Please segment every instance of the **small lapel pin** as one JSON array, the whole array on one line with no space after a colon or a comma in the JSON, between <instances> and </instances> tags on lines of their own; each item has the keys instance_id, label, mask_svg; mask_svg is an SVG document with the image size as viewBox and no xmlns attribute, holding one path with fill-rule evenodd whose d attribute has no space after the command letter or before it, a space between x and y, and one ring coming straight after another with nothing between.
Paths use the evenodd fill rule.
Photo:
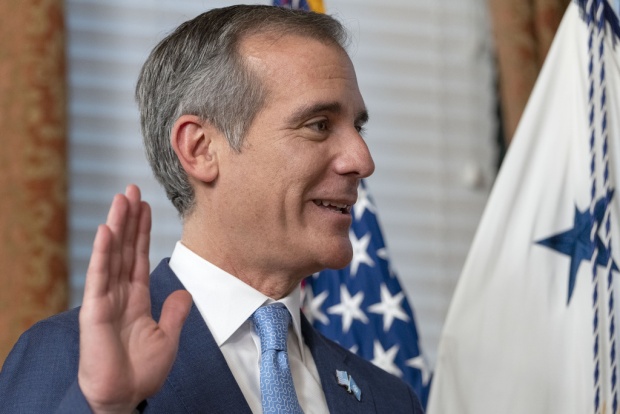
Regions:
<instances>
[{"instance_id":1,"label":"small lapel pin","mask_svg":"<svg viewBox=\"0 0 620 414\"><path fill-rule=\"evenodd\" d=\"M336 375L338 384L346 388L347 392L353 394L358 401L361 401L361 391L351 376L345 371L336 370Z\"/></svg>"}]
</instances>

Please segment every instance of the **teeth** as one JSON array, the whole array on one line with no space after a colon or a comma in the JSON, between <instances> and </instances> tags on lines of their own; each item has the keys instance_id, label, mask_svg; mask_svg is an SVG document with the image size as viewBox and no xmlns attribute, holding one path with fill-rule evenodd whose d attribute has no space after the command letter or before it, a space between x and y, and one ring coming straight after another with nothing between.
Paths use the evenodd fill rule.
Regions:
<instances>
[{"instance_id":1,"label":"teeth","mask_svg":"<svg viewBox=\"0 0 620 414\"><path fill-rule=\"evenodd\" d=\"M334 207L338 209L343 209L347 212L350 208L350 205L332 202L324 200L314 200L315 204L318 206L330 207Z\"/></svg>"}]
</instances>

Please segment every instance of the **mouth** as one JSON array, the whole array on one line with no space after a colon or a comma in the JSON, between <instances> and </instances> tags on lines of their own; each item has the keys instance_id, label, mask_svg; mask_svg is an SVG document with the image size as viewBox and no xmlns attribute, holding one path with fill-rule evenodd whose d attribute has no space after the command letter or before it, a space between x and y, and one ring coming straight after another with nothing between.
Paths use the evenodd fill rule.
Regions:
<instances>
[{"instance_id":1,"label":"mouth","mask_svg":"<svg viewBox=\"0 0 620 414\"><path fill-rule=\"evenodd\" d=\"M316 205L320 207L325 208L334 212L346 215L350 215L352 205L348 204L340 203L335 201L314 199L313 201Z\"/></svg>"}]
</instances>

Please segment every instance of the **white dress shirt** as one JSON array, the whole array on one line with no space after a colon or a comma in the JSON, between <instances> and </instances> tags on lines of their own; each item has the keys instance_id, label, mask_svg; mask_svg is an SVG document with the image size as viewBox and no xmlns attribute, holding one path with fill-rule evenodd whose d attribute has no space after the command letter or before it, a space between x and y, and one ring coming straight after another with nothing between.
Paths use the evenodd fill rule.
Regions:
<instances>
[{"instance_id":1,"label":"white dress shirt","mask_svg":"<svg viewBox=\"0 0 620 414\"><path fill-rule=\"evenodd\" d=\"M260 340L252 324L248 319L261 306L275 301L197 255L178 241L169 262L171 268L191 295L195 304L223 354L230 369L253 413L262 414L260 383ZM300 309L300 290L298 286L290 295L278 301L284 304L292 315L292 323L289 327L287 342L288 352L292 375L299 402L305 414L321 414L329 412L316 366L310 351L304 342L301 332Z\"/></svg>"}]
</instances>

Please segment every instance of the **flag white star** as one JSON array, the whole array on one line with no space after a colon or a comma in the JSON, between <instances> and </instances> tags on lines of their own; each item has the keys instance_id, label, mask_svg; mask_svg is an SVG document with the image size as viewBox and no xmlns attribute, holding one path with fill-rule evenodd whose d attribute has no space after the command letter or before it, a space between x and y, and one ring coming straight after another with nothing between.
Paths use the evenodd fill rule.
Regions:
<instances>
[{"instance_id":1,"label":"flag white star","mask_svg":"<svg viewBox=\"0 0 620 414\"><path fill-rule=\"evenodd\" d=\"M359 221L363 215L364 211L367 210L373 213L376 213L375 207L372 203L368 197L368 193L366 189L360 184L358 187L358 197L356 202L353 206L354 214L356 221Z\"/></svg>"},{"instance_id":2,"label":"flag white star","mask_svg":"<svg viewBox=\"0 0 620 414\"><path fill-rule=\"evenodd\" d=\"M373 352L374 356L371 362L380 368L390 373L399 377L402 377L403 373L396 365L394 361L400 347L396 344L386 351L378 340L375 340L374 343Z\"/></svg>"},{"instance_id":3,"label":"flag white star","mask_svg":"<svg viewBox=\"0 0 620 414\"><path fill-rule=\"evenodd\" d=\"M386 247L382 247L384 248L377 249L376 253L379 258L384 260L386 261L388 265L388 269L390 277L394 278L395 277L395 273L394 273L391 265L390 264L389 256L388 251Z\"/></svg>"},{"instance_id":4,"label":"flag white star","mask_svg":"<svg viewBox=\"0 0 620 414\"><path fill-rule=\"evenodd\" d=\"M378 257L386 261L389 261L389 257L387 249L384 246L383 248L377 249L377 251L376 253Z\"/></svg>"},{"instance_id":5,"label":"flag white star","mask_svg":"<svg viewBox=\"0 0 620 414\"><path fill-rule=\"evenodd\" d=\"M368 323L368 319L364 312L360 308L364 295L363 291L359 291L355 296L351 297L344 283L341 287L340 303L327 309L328 314L337 314L341 315L344 334L348 331L354 319L356 319L364 323Z\"/></svg>"},{"instance_id":6,"label":"flag white star","mask_svg":"<svg viewBox=\"0 0 620 414\"><path fill-rule=\"evenodd\" d=\"M303 290L306 291L305 304L305 315L312 324L316 319L325 325L329 325L329 320L327 316L321 311L321 307L328 296L328 291L326 290L322 292L316 297L314 295L311 287L308 286Z\"/></svg>"},{"instance_id":7,"label":"flag white star","mask_svg":"<svg viewBox=\"0 0 620 414\"><path fill-rule=\"evenodd\" d=\"M406 361L406 365L416 369L420 370L422 379L422 385L425 386L427 385L430 379L430 370L422 354L421 354L416 357L410 359Z\"/></svg>"},{"instance_id":8,"label":"flag white star","mask_svg":"<svg viewBox=\"0 0 620 414\"><path fill-rule=\"evenodd\" d=\"M381 289L380 293L381 297L381 301L368 307L368 311L371 312L383 315L383 319L384 331L387 332L390 328L395 318L397 318L405 322L409 322L409 318L401 306L401 303L404 298L404 292L401 291L392 297L386 285L381 283Z\"/></svg>"},{"instance_id":9,"label":"flag white star","mask_svg":"<svg viewBox=\"0 0 620 414\"><path fill-rule=\"evenodd\" d=\"M358 350L359 350L359 348L357 344L354 344L350 349L349 347L349 351L355 354L357 354Z\"/></svg>"},{"instance_id":10,"label":"flag white star","mask_svg":"<svg viewBox=\"0 0 620 414\"><path fill-rule=\"evenodd\" d=\"M369 232L359 239L358 240L354 233L351 229L349 235L353 250L353 257L351 263L351 276L355 277L361 263L363 263L371 267L374 267L374 262L368 254L367 250L371 239L371 233Z\"/></svg>"}]
</instances>

